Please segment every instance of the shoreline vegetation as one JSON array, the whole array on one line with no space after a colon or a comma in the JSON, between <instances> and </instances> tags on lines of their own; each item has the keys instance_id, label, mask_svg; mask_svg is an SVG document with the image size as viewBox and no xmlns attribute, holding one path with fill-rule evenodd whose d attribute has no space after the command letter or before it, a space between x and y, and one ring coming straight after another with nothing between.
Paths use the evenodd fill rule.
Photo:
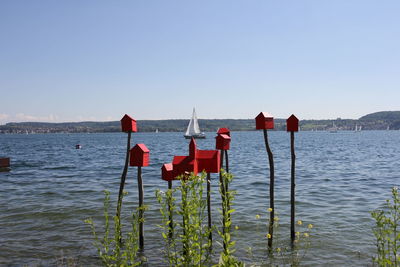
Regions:
<instances>
[{"instance_id":1,"label":"shoreline vegetation","mask_svg":"<svg viewBox=\"0 0 400 267\"><path fill-rule=\"evenodd\" d=\"M365 115L357 120L353 119L342 119L340 118L328 120L300 120L301 131L328 131L334 127L338 130L343 131L354 131L358 126L363 130L400 130L400 111L383 111ZM11 122L4 125L0 125L0 134L18 134L51 133L97 133L120 132L120 121L96 122L89 122L68 122L58 123L36 122L21 122L17 123ZM214 132L222 125L234 131L250 131L255 130L254 125L254 119L199 119L199 123L203 132ZM185 132L189 119L169 119L167 120L137 120L140 125L138 132ZM285 131L286 119L275 119L275 131Z\"/></svg>"}]
</instances>

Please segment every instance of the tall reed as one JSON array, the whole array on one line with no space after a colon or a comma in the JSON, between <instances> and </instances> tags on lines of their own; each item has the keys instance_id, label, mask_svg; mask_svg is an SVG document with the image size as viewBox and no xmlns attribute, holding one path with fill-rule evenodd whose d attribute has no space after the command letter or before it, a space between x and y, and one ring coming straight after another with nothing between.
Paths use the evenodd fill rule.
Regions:
<instances>
[{"instance_id":1,"label":"tall reed","mask_svg":"<svg viewBox=\"0 0 400 267\"><path fill-rule=\"evenodd\" d=\"M125 236L122 236L121 231L121 224L119 218L117 215L112 218L114 228L110 227L110 218L109 214L110 202L110 194L108 191L104 191L105 196L104 203L104 230L103 237L100 237L97 231L94 223L92 219L86 219L85 222L90 225L94 241L94 245L97 249L99 258L104 266L137 266L141 264L145 261L145 258L138 256L139 247L138 240L138 229L139 219L138 214L139 210L132 214L131 223L131 229L127 232Z\"/></svg>"},{"instance_id":2,"label":"tall reed","mask_svg":"<svg viewBox=\"0 0 400 267\"><path fill-rule=\"evenodd\" d=\"M174 189L170 189L166 192L156 190L156 196L158 201L161 205L160 210L162 217L162 223L160 226L162 230L162 235L165 242L165 252L166 262L171 266L206 266L210 263L211 243L208 238L212 229L208 229L206 212L207 204L204 194L204 183L206 183L205 173L200 176L193 175L180 177L180 185ZM179 203L176 197L172 197L179 193L180 197ZM172 217L180 220L174 220L172 225L170 219Z\"/></svg>"}]
</instances>

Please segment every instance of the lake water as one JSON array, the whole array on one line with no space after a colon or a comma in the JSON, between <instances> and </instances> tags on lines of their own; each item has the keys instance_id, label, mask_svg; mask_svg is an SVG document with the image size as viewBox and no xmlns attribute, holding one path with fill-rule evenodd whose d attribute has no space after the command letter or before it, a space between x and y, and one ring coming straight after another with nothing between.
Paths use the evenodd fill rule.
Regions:
<instances>
[{"instance_id":1,"label":"lake water","mask_svg":"<svg viewBox=\"0 0 400 267\"><path fill-rule=\"evenodd\" d=\"M0 135L0 156L11 157L12 171L0 173L0 266L42 265L50 266L63 256L69 256L79 260L83 266L98 266L89 227L82 221L91 216L99 227L102 221L103 189L111 191L112 208L111 213L115 213L115 204L125 157L126 134L120 133L102 134L72 134ZM297 219L303 220L304 224L312 223L311 246L303 260L306 266L362 266L371 265L371 258L375 250L370 211L381 206L385 199L390 198L392 187L400 184L400 131L365 131L360 133L348 132L299 132L296 136L296 181ZM237 190L233 224L241 227L235 236L238 257L249 262L259 262L265 259L267 209L269 204L269 174L267 156L261 131L248 132L233 132L230 152L230 171L236 176L230 188ZM161 221L154 193L156 189L166 189L168 184L160 179L160 166L172 160L173 155L187 155L188 141L184 139L181 133L134 133L132 143L145 143L151 151L151 166L143 168L145 203L151 207L146 213L145 234L145 254L148 258L150 266L161 266L163 241L156 225ZM280 222L279 236L289 240L290 204L290 149L289 135L285 132L270 132L269 138L275 161L276 176L275 203ZM123 213L125 220L137 205L136 169L130 168L125 188L129 193L123 204ZM212 174L212 196L214 221L218 220L218 208L221 202L218 193L218 175ZM199 149L215 149L214 133L207 133L207 139L197 141ZM253 249L253 257L245 253L249 246ZM81 150L74 149L77 143L83 145ZM254 218L257 214L261 215L260 219Z\"/></svg>"}]
</instances>

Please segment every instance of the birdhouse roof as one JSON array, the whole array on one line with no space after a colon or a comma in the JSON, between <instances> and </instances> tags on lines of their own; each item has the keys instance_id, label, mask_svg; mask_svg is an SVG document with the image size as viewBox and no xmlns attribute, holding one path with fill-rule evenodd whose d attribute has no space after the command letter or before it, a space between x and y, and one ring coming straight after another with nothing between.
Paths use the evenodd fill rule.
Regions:
<instances>
[{"instance_id":1,"label":"birdhouse roof","mask_svg":"<svg viewBox=\"0 0 400 267\"><path fill-rule=\"evenodd\" d=\"M299 121L299 119L293 114L286 120L291 121Z\"/></svg>"},{"instance_id":2,"label":"birdhouse roof","mask_svg":"<svg viewBox=\"0 0 400 267\"><path fill-rule=\"evenodd\" d=\"M225 134L218 134L216 138L221 138L226 140L230 140L231 138L229 135Z\"/></svg>"},{"instance_id":3,"label":"birdhouse roof","mask_svg":"<svg viewBox=\"0 0 400 267\"><path fill-rule=\"evenodd\" d=\"M174 156L173 159L173 165L176 165L181 163L188 157L186 156Z\"/></svg>"},{"instance_id":4,"label":"birdhouse roof","mask_svg":"<svg viewBox=\"0 0 400 267\"><path fill-rule=\"evenodd\" d=\"M230 130L229 129L224 127L225 128L219 128L217 132L217 134L229 134L230 132Z\"/></svg>"},{"instance_id":5,"label":"birdhouse roof","mask_svg":"<svg viewBox=\"0 0 400 267\"><path fill-rule=\"evenodd\" d=\"M144 145L146 144L136 144L134 148L139 149L143 152L146 153L150 152L150 150Z\"/></svg>"},{"instance_id":6,"label":"birdhouse roof","mask_svg":"<svg viewBox=\"0 0 400 267\"><path fill-rule=\"evenodd\" d=\"M162 168L166 170L167 171L172 171L173 169L173 164L171 163L165 163L167 164L163 164Z\"/></svg>"},{"instance_id":7,"label":"birdhouse roof","mask_svg":"<svg viewBox=\"0 0 400 267\"><path fill-rule=\"evenodd\" d=\"M135 121L135 122L137 121L128 115L126 113L121 120L121 121L132 120L130 121Z\"/></svg>"},{"instance_id":8,"label":"birdhouse roof","mask_svg":"<svg viewBox=\"0 0 400 267\"><path fill-rule=\"evenodd\" d=\"M257 118L260 117L269 118L273 118L273 117L270 113L266 112L260 112L260 113L257 117Z\"/></svg>"}]
</instances>

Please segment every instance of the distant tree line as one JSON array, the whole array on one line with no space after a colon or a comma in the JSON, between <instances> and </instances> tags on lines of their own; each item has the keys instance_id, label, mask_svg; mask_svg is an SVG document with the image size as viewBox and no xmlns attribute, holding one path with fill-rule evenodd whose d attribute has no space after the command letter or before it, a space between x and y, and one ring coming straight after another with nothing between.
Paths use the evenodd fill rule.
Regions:
<instances>
[{"instance_id":1,"label":"distant tree line","mask_svg":"<svg viewBox=\"0 0 400 267\"><path fill-rule=\"evenodd\" d=\"M334 126L339 130L354 130L356 125L364 130L384 130L388 129L395 130L400 130L400 111L387 111L383 112L379 112L366 115L357 120L346 119L326 120L300 120L300 126L302 131L324 131ZM59 133L66 132L70 133L89 132L120 132L120 121L110 121L108 122L78 122L56 123L31 122L9 123L0 126L0 133ZM233 131L248 131L255 130L255 126L254 119L199 119L199 124L202 131L209 132L214 132L221 127L227 127ZM190 120L138 120L138 132L154 132L157 130L160 132L184 132ZM286 119L275 119L275 130L285 130L286 124Z\"/></svg>"}]
</instances>

